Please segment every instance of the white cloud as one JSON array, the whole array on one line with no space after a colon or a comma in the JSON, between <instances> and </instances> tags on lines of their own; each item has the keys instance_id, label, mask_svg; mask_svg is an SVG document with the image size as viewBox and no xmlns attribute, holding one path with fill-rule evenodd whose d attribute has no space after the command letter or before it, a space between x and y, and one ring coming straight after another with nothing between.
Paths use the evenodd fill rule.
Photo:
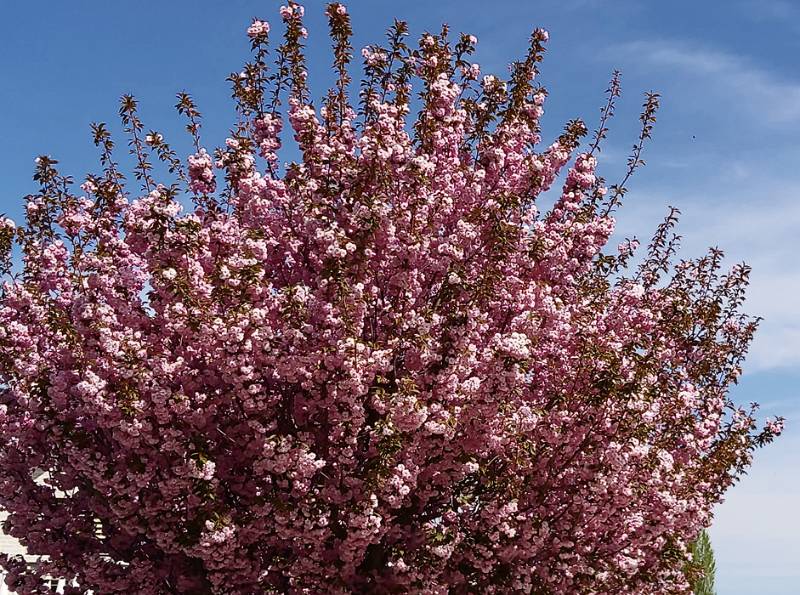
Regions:
<instances>
[{"instance_id":1,"label":"white cloud","mask_svg":"<svg viewBox=\"0 0 800 595\"><path fill-rule=\"evenodd\" d=\"M796 28L798 20L800 20L800 8L795 4L787 0L746 0L738 2L738 7L741 11L754 20L759 21L776 21Z\"/></svg>"},{"instance_id":2,"label":"white cloud","mask_svg":"<svg viewBox=\"0 0 800 595\"><path fill-rule=\"evenodd\" d=\"M687 81L691 82L692 105L702 104L709 109L742 110L755 119L757 125L769 124L776 126L791 123L800 123L800 82L788 79L755 63L748 57L688 42L673 40L645 40L614 45L603 55L606 59L623 60L635 68L654 68L669 75L668 81L679 84L685 91ZM748 127L748 122L740 122L744 129Z\"/></svg>"},{"instance_id":3,"label":"white cloud","mask_svg":"<svg viewBox=\"0 0 800 595\"><path fill-rule=\"evenodd\" d=\"M797 462L800 449L800 434L780 438L755 455L755 462L749 474L729 493L726 501L717 508L711 534L717 561L717 579L720 595L760 593L791 593L790 586L800 584L800 541L796 538L800 532L800 517L797 513L797 507L800 502L800 475ZM772 585L772 588L751 589L759 585Z\"/></svg>"}]
</instances>

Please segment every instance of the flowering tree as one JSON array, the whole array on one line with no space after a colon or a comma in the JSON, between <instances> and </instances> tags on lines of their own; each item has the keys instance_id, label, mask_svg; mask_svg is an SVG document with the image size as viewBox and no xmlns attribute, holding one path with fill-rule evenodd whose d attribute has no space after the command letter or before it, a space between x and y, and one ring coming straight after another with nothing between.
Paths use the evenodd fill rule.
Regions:
<instances>
[{"instance_id":1,"label":"flowering tree","mask_svg":"<svg viewBox=\"0 0 800 595\"><path fill-rule=\"evenodd\" d=\"M477 40L468 34L449 42L447 27L409 47L405 23L394 22L385 47L367 46L358 104L350 103L350 21L344 5L328 5L336 83L316 109L305 82L303 7L292 1L280 10L286 33L271 58L268 23L255 20L247 31L255 57L230 79L239 117L224 147L208 152L200 141L200 114L189 94L177 96L196 150L185 165L157 131L145 132L132 97L123 97L120 111L141 189L127 187L106 125L92 127L103 170L87 176L80 194L47 156L37 159L38 193L28 197L25 225L3 219L0 241L4 282L0 301L0 505L10 513L4 529L42 559L32 566L6 556L7 584L20 593L43 593L42 576L67 577L69 593L477 593L687 593L692 576L689 546L709 520L712 508L749 463L754 449L780 433L780 418L758 430L753 412L736 409L726 397L758 322L739 313L749 269L743 265L721 274L721 252L674 264L676 211L658 228L640 264L634 266L635 239L605 252L619 205L655 118L657 95L648 95L625 182L609 187L595 173L596 159L620 86L614 76L598 130L580 153L586 126L574 120L550 146L541 146L539 124L546 93L534 80L548 34L537 28L525 58L513 64L508 82L487 74L469 60ZM279 163L282 129L288 123L302 158L284 167ZM564 183L552 209L539 211L536 199L562 175Z\"/></svg>"}]
</instances>

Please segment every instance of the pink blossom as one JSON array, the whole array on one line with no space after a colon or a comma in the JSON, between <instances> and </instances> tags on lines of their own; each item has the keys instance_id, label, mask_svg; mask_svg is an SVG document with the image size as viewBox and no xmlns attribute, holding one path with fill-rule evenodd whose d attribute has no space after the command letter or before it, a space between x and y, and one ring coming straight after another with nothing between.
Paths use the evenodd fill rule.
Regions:
<instances>
[{"instance_id":1,"label":"pink blossom","mask_svg":"<svg viewBox=\"0 0 800 595\"><path fill-rule=\"evenodd\" d=\"M248 37L254 40L264 38L268 34L270 30L270 26L268 22L259 20L254 20L252 24L248 27L247 32Z\"/></svg>"},{"instance_id":2,"label":"pink blossom","mask_svg":"<svg viewBox=\"0 0 800 595\"><path fill-rule=\"evenodd\" d=\"M191 190L198 193L213 193L216 188L216 184L213 171L213 162L210 156L203 148L198 153L188 158L190 185Z\"/></svg>"}]
</instances>

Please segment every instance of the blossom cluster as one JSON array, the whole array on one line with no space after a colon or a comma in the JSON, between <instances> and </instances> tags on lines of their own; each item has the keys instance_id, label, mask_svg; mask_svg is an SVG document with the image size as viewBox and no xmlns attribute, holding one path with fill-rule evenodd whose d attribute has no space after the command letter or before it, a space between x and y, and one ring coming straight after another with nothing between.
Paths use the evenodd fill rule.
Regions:
<instances>
[{"instance_id":1,"label":"blossom cluster","mask_svg":"<svg viewBox=\"0 0 800 595\"><path fill-rule=\"evenodd\" d=\"M201 149L197 154L188 158L189 188L194 192L202 194L215 192L216 184L214 176L212 159L205 149Z\"/></svg>"},{"instance_id":2,"label":"blossom cluster","mask_svg":"<svg viewBox=\"0 0 800 595\"><path fill-rule=\"evenodd\" d=\"M255 40L265 39L270 30L270 26L268 22L259 20L254 20L252 24L248 27L247 32L248 37Z\"/></svg>"}]
</instances>

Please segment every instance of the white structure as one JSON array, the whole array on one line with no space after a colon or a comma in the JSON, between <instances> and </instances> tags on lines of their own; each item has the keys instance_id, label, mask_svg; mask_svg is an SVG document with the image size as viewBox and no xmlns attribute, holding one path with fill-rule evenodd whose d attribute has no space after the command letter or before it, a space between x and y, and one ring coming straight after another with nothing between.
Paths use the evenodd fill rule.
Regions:
<instances>
[{"instance_id":1,"label":"white structure","mask_svg":"<svg viewBox=\"0 0 800 595\"><path fill-rule=\"evenodd\" d=\"M0 528L0 552L12 555L23 555L29 563L35 562L36 557L27 555L23 546L14 538L3 533ZM51 588L55 593L63 593L63 589L65 585L65 580L52 578L46 581L47 586ZM4 573L0 570L0 595L14 595L14 592L9 590L4 581L5 577ZM0 511L0 527L7 516L5 511Z\"/></svg>"},{"instance_id":2,"label":"white structure","mask_svg":"<svg viewBox=\"0 0 800 595\"><path fill-rule=\"evenodd\" d=\"M5 511L0 510L0 553L12 555L23 555L26 561L30 564L35 563L37 557L27 555L26 551L17 539L7 535L2 530L2 524L8 515ZM65 579L50 578L44 582L55 593L62 593L65 585ZM14 592L10 591L5 583L5 573L0 569L0 595L14 595ZM46 481L47 477L47 473L39 473L35 478L38 484Z\"/></svg>"}]
</instances>

